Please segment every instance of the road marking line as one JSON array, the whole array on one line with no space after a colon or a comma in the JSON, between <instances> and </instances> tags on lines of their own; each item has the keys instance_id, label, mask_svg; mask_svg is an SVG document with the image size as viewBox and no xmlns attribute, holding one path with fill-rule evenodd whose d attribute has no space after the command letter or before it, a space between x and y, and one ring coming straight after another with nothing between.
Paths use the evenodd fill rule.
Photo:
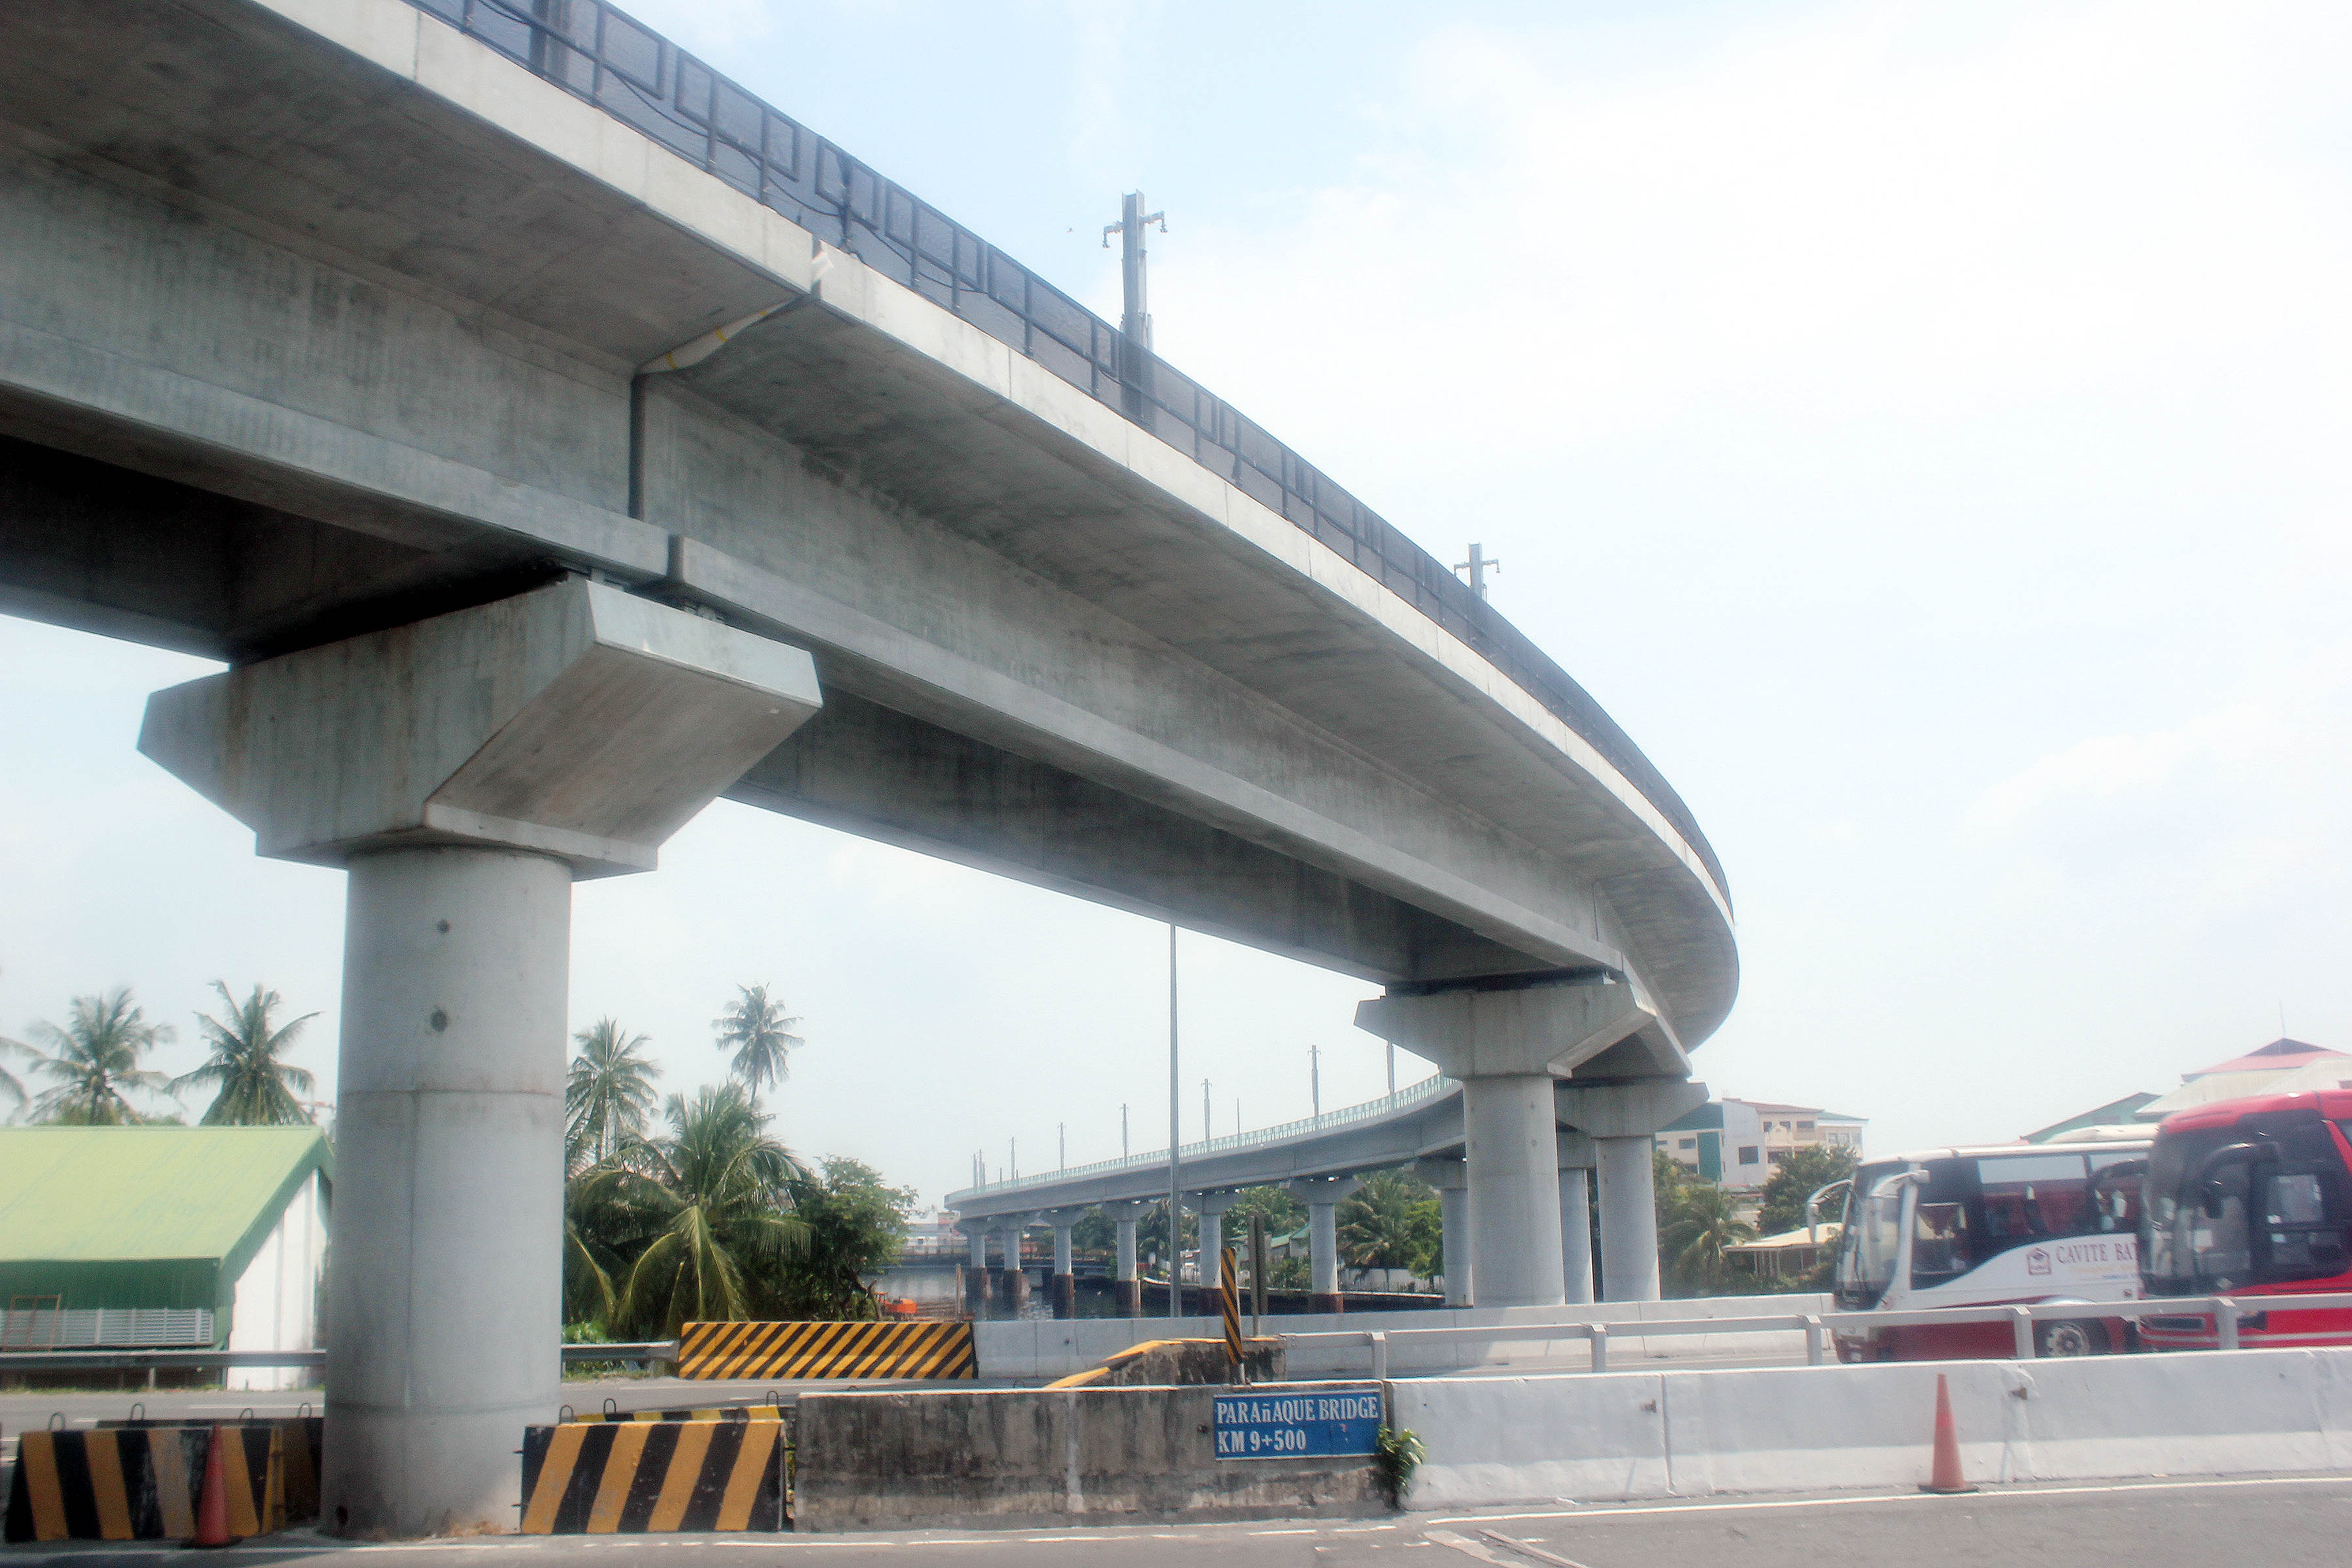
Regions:
<instances>
[{"instance_id":1,"label":"road marking line","mask_svg":"<svg viewBox=\"0 0 2352 1568\"><path fill-rule=\"evenodd\" d=\"M1517 1564L1507 1563L1486 1547L1453 1532L1440 1530L1431 1530L1424 1532L1426 1542L1443 1545L1497 1568L1517 1568Z\"/></svg>"},{"instance_id":2,"label":"road marking line","mask_svg":"<svg viewBox=\"0 0 2352 1568\"><path fill-rule=\"evenodd\" d=\"M1312 1534L1317 1532L1315 1527L1303 1527L1288 1529L1252 1531L1245 1533L1255 1537Z\"/></svg>"},{"instance_id":3,"label":"road marking line","mask_svg":"<svg viewBox=\"0 0 2352 1568\"><path fill-rule=\"evenodd\" d=\"M1478 1534L1513 1551L1560 1568L1586 1568L1584 1565L1557 1555L1529 1542L1505 1536L1492 1531L1481 1530Z\"/></svg>"},{"instance_id":4,"label":"road marking line","mask_svg":"<svg viewBox=\"0 0 2352 1568\"><path fill-rule=\"evenodd\" d=\"M1475 1516L1444 1516L1428 1522L1472 1524L1525 1519L1580 1519L1693 1512L1756 1510L1774 1509L1835 1507L1889 1502L1912 1503L1943 1500L1934 1494L1909 1492L1820 1499L1782 1499L1713 1503L1663 1502L1647 1506L1531 1511ZM2154 1480L2088 1486L2050 1487L2021 1486L2017 1490L1986 1490L1966 1495L1976 1500L2081 1495L2108 1495L2137 1491L2206 1489L2241 1487L2352 1484L2352 1476L2312 1476L2207 1479L2191 1481Z\"/></svg>"}]
</instances>

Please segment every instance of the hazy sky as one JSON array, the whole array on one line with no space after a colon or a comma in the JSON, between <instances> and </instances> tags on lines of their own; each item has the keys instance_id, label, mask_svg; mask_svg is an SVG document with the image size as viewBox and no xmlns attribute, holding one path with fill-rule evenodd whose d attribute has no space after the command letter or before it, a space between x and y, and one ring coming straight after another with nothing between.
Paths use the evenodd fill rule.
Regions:
<instances>
[{"instance_id":1,"label":"hazy sky","mask_svg":"<svg viewBox=\"0 0 2352 1568\"><path fill-rule=\"evenodd\" d=\"M1872 1118L1873 1149L2011 1135L2276 1037L2352 1048L2352 18L2340 6L2168 4L1336 5L640 0L632 9L772 101L1115 316L1118 274L1099 232L1136 185L1170 214L1152 277L1159 347L1450 562L1474 539L1505 562L1495 601L1604 701L1686 797L1725 862L1740 921L1742 997L1696 1068L1719 1092L1818 1103ZM717 1076L709 1026L735 982L770 981L806 1020L782 1131L803 1152L857 1154L935 1200L1017 1136L1024 1172L1051 1166L1063 1121L1072 1163L1118 1152L1123 1100L1140 1151L1165 1141L1162 930L1130 917L722 803L674 840L657 874L583 885L577 900L573 1026L610 1012L653 1036L677 1089ZM71 994L126 981L183 1035L164 1065L187 1067L206 981L268 982L320 1016L299 1059L331 1077L342 877L253 858L249 835L133 752L143 694L208 668L197 661L0 619L0 1031L61 1016ZM1220 1132L1307 1112L1308 1043L1322 1044L1326 1107L1381 1091L1381 1047L1348 1023L1360 984L1187 935L1185 1137L1212 1079Z\"/></svg>"}]
</instances>

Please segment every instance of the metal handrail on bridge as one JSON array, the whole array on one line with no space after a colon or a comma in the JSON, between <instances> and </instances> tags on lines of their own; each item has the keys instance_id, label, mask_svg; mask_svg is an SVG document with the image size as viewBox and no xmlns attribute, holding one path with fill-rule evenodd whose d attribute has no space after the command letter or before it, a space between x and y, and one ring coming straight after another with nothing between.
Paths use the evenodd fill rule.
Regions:
<instances>
[{"instance_id":1,"label":"metal handrail on bridge","mask_svg":"<svg viewBox=\"0 0 2352 1568\"><path fill-rule=\"evenodd\" d=\"M1181 450L1368 574L1488 661L1591 746L1651 803L1697 856L1727 905L1728 885L1718 858L1677 793L1609 714L1551 658L1444 564L1254 422L993 246L603 0L408 0L415 8L449 24L952 313Z\"/></svg>"},{"instance_id":2,"label":"metal handrail on bridge","mask_svg":"<svg viewBox=\"0 0 2352 1568\"><path fill-rule=\"evenodd\" d=\"M327 1363L327 1351L246 1351L203 1349L199 1350L67 1350L0 1352L0 1373L108 1370L111 1371L215 1370L239 1368L289 1368L323 1370ZM618 1361L676 1363L677 1356L677 1340L600 1344L566 1344L562 1347L562 1364Z\"/></svg>"},{"instance_id":3,"label":"metal handrail on bridge","mask_svg":"<svg viewBox=\"0 0 2352 1568\"><path fill-rule=\"evenodd\" d=\"M2352 1292L2244 1299L2223 1296L2096 1302L2069 1302L1926 1310L1527 1324L1311 1331L1280 1335L1286 1343L1369 1345L1373 1378L1388 1379L1390 1348L1399 1342L1587 1341L1591 1372L1606 1372L1611 1338L1633 1339L1731 1332L1803 1332L1809 1365L1822 1365L1829 1338L1842 1331L1878 1328L2008 1322L2012 1326L2016 1360L2037 1359L2039 1322L2088 1318L2210 1317L2217 1322L2217 1350L2240 1349L2240 1322L2244 1316L2273 1311L2352 1309Z\"/></svg>"},{"instance_id":4,"label":"metal handrail on bridge","mask_svg":"<svg viewBox=\"0 0 2352 1568\"><path fill-rule=\"evenodd\" d=\"M1441 1074L1378 1099L1249 1132L1213 1137L1178 1148L1178 1163L1244 1149L1263 1146L1376 1119L1438 1098L1458 1085ZM1066 1181L1133 1170L1165 1172L1170 1162L1165 1149L1065 1168L1030 1177L980 1184L950 1195L950 1200L981 1194L997 1194L1054 1185Z\"/></svg>"}]
</instances>

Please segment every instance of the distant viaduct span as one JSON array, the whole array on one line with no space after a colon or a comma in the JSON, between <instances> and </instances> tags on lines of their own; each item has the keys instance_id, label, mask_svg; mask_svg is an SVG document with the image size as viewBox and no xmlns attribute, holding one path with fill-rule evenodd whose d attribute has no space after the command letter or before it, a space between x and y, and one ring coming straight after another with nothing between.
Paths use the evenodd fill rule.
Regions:
<instances>
[{"instance_id":1,"label":"distant viaduct span","mask_svg":"<svg viewBox=\"0 0 2352 1568\"><path fill-rule=\"evenodd\" d=\"M1461 1079L1475 1288L1485 1304L1560 1300L1558 1082L1580 1095L1579 1128L1630 1142L1733 1003L1738 965L1724 878L1683 803L1577 684L1430 557L1255 426L964 229L596 0L59 0L0 9L0 610L222 658L230 669L152 699L142 749L254 829L258 852L349 870L325 1498L331 1527L355 1533L510 1527L517 1428L555 1408L570 883L651 868L665 838L718 794L1294 956L1384 988L1360 1020ZM1603 1228L1647 1224L1646 1166L1603 1193Z\"/></svg>"}]
</instances>

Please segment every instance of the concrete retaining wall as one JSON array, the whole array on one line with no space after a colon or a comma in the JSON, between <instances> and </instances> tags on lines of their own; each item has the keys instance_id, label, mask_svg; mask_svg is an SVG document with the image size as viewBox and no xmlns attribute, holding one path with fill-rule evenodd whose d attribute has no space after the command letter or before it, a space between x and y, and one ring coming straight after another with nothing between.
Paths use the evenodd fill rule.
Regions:
<instances>
[{"instance_id":1,"label":"concrete retaining wall","mask_svg":"<svg viewBox=\"0 0 2352 1568\"><path fill-rule=\"evenodd\" d=\"M1092 1523L1140 1515L1203 1518L1305 1517L1375 1512L1381 1509L1367 1458L1218 1460L1213 1453L1212 1387L805 1394L797 1405L795 1528L818 1531L869 1528L1036 1524L1084 1517Z\"/></svg>"},{"instance_id":2,"label":"concrete retaining wall","mask_svg":"<svg viewBox=\"0 0 2352 1568\"><path fill-rule=\"evenodd\" d=\"M1640 1338L1636 1325L1642 1321L1822 1313L1831 1309L1825 1294L1790 1295L1588 1304L1550 1308L1465 1309L1354 1314L1286 1315L1261 1320L1264 1333L1281 1334L1561 1323L1610 1322L1612 1361L1641 1356L1672 1359L1701 1355L1801 1353L1804 1341L1797 1331ZM984 1379L1058 1378L1097 1364L1131 1344L1160 1338L1216 1338L1223 1331L1216 1318L1047 1320L976 1323L980 1375ZM1475 1365L1555 1360L1585 1354L1582 1338L1488 1342L1469 1339L1429 1344L1395 1341L1390 1350L1391 1373L1454 1370ZM1365 1375L1370 1367L1366 1346L1308 1343L1289 1350L1289 1376Z\"/></svg>"},{"instance_id":3,"label":"concrete retaining wall","mask_svg":"<svg viewBox=\"0 0 2352 1568\"><path fill-rule=\"evenodd\" d=\"M1965 1469L1972 1481L1993 1482L2352 1468L2352 1350L2284 1350L2013 1363L1985 1362L1407 1380L1392 1384L1393 1420L1420 1433L1429 1455L1408 1499L1413 1508L1446 1508L1564 1498L1585 1501L1837 1488L1908 1487L1927 1477L1936 1375L1949 1377Z\"/></svg>"}]
</instances>

